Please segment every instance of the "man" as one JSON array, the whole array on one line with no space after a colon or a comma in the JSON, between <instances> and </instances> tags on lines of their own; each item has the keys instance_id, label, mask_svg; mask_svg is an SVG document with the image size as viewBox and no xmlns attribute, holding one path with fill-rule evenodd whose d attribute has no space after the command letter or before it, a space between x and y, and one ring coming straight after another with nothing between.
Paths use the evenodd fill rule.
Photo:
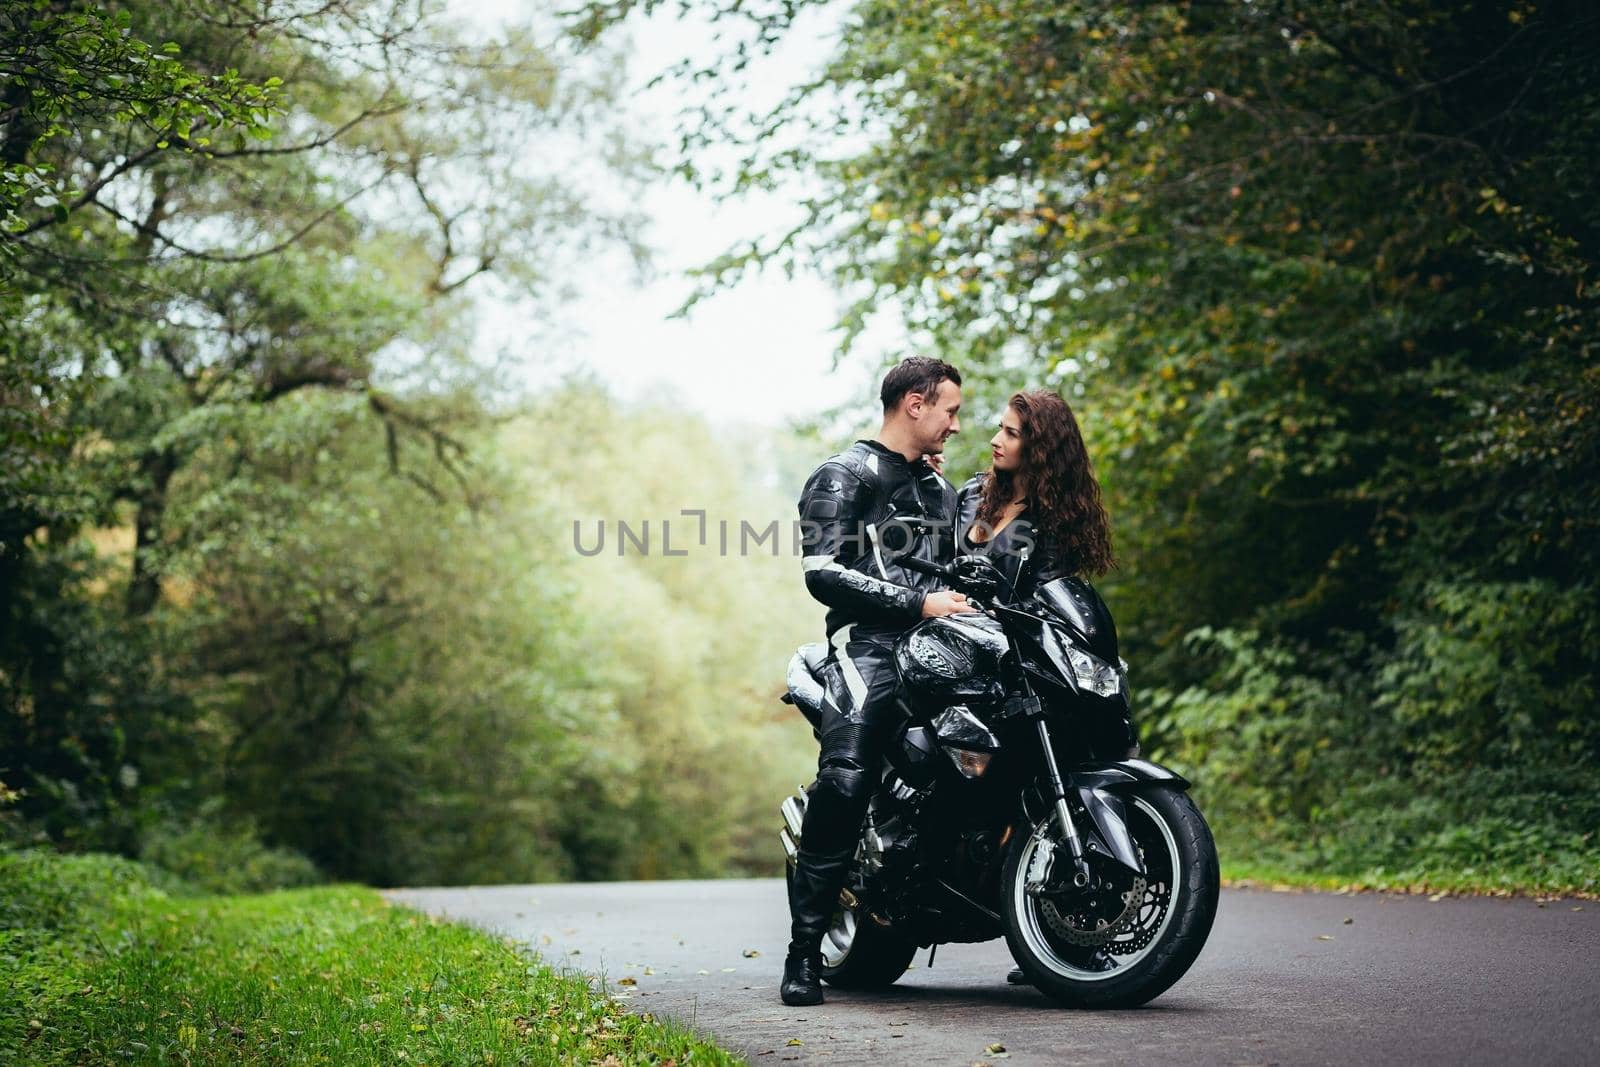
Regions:
<instances>
[{"instance_id":1,"label":"man","mask_svg":"<svg viewBox=\"0 0 1600 1067\"><path fill-rule=\"evenodd\" d=\"M820 946L844 887L862 824L877 779L886 733L895 721L898 679L892 656L893 640L921 619L972 610L962 594L940 588L936 579L897 565L896 559L906 553L946 563L952 553L956 493L939 471L945 440L959 431L960 374L937 358L913 357L893 368L882 382L883 422L875 440L862 440L820 465L807 481L798 503L804 547L803 567L808 591L829 608L825 621L831 650L822 672L824 688L818 777L804 816L800 849L790 886L791 937L780 994L784 1004L810 1005L822 1003Z\"/></svg>"}]
</instances>

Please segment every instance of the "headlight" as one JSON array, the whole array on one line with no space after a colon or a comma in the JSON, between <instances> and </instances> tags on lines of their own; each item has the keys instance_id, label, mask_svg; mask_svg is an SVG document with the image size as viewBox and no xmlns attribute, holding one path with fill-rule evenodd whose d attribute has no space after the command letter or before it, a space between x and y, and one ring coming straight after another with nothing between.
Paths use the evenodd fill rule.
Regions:
<instances>
[{"instance_id":1,"label":"headlight","mask_svg":"<svg viewBox=\"0 0 1600 1067\"><path fill-rule=\"evenodd\" d=\"M1080 686L1101 697L1113 697L1120 691L1121 683L1117 669L1099 660L1074 646L1068 645L1066 651L1075 676Z\"/></svg>"}]
</instances>

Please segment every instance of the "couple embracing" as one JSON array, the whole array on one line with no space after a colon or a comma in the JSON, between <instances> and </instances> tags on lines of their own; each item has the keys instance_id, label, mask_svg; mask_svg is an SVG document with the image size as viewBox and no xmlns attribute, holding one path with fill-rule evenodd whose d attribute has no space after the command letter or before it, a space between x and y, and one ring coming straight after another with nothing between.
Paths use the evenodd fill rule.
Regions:
<instances>
[{"instance_id":1,"label":"couple embracing","mask_svg":"<svg viewBox=\"0 0 1600 1067\"><path fill-rule=\"evenodd\" d=\"M820 673L824 686L818 778L805 811L802 841L788 890L792 927L781 990L782 1001L795 1005L821 1004L821 944L845 884L890 729L898 715L894 639L922 619L975 610L961 593L942 588L939 580L900 564L907 555L941 564L959 555L984 554L996 565L1019 602L1056 577L1101 574L1113 565L1109 523L1075 416L1061 396L1045 389L1012 394L990 442L992 465L956 491L942 474L944 443L960 430L961 376L953 366L936 359L915 356L892 368L882 382L883 421L876 438L858 441L818 467L808 480L799 500L806 587L827 609L828 657Z\"/></svg>"}]
</instances>

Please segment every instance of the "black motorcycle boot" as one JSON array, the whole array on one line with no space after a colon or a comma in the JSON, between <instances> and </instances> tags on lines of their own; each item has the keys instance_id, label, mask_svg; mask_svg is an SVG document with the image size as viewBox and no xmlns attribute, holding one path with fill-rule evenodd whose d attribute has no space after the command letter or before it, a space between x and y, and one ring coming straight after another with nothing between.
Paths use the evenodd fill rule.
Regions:
<instances>
[{"instance_id":1,"label":"black motorcycle boot","mask_svg":"<svg viewBox=\"0 0 1600 1067\"><path fill-rule=\"evenodd\" d=\"M784 1004L794 1006L808 1006L822 1004L824 1000L821 984L822 961L818 950L802 948L798 953L793 948L785 959L783 979L780 989L780 997Z\"/></svg>"},{"instance_id":2,"label":"black motorcycle boot","mask_svg":"<svg viewBox=\"0 0 1600 1067\"><path fill-rule=\"evenodd\" d=\"M839 906L839 895L848 875L853 850L833 855L812 853L802 848L788 880L788 893L791 916L791 936L780 993L783 1003L797 1006L823 1004L821 943Z\"/></svg>"}]
</instances>

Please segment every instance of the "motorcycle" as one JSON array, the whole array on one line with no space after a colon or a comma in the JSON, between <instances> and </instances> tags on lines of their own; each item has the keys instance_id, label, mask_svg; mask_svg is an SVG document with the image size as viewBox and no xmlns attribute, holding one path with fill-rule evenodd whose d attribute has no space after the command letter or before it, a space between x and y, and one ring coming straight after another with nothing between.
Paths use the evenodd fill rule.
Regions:
<instances>
[{"instance_id":1,"label":"motorcycle","mask_svg":"<svg viewBox=\"0 0 1600 1067\"><path fill-rule=\"evenodd\" d=\"M1212 926L1219 894L1218 862L1210 830L1178 773L1137 757L1126 674L1110 612L1090 583L1071 576L1045 583L1027 604L1008 603L1003 575L983 556L963 556L947 567L906 556L901 565L939 576L983 610L923 620L897 640L893 653L901 681L901 711L859 839L855 864L823 945L823 980L842 989L887 987L903 975L919 948L957 942L981 942L1003 936L1027 980L1061 1006L1130 1007L1149 1001L1171 987L1197 959ZM820 729L823 688L818 674L828 646L804 645L790 661L784 698ZM809 791L805 786L782 803L780 838L792 874Z\"/></svg>"}]
</instances>

